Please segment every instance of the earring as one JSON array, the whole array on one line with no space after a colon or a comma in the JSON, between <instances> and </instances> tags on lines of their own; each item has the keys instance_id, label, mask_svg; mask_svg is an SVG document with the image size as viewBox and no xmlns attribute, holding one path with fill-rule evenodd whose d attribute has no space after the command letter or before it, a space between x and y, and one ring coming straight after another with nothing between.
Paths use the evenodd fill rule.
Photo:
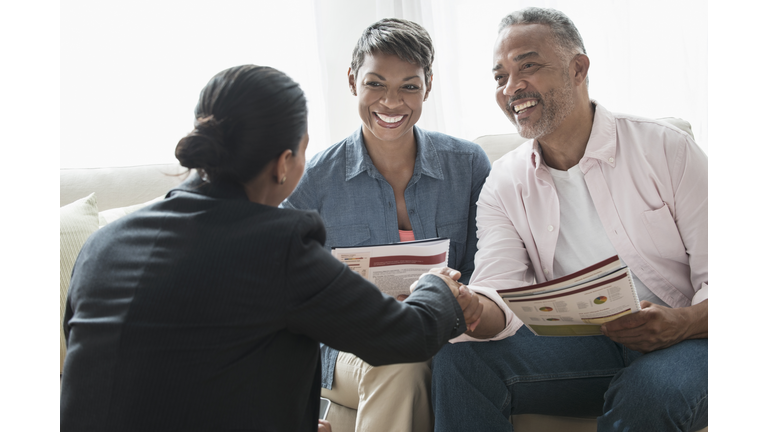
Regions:
<instances>
[{"instance_id":1,"label":"earring","mask_svg":"<svg viewBox=\"0 0 768 432\"><path fill-rule=\"evenodd\" d=\"M286 176L285 176L280 180L279 184L282 185L284 184L286 180Z\"/></svg>"}]
</instances>

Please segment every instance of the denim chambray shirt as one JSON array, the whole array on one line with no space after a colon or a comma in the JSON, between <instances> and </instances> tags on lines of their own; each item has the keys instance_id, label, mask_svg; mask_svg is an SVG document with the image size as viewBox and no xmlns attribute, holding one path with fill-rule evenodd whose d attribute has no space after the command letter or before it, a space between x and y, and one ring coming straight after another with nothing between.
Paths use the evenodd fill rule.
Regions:
<instances>
[{"instance_id":1,"label":"denim chambray shirt","mask_svg":"<svg viewBox=\"0 0 768 432\"><path fill-rule=\"evenodd\" d=\"M476 204L481 190L490 170L490 162L483 150L474 143L439 133L422 130L414 126L417 152L413 175L404 192L406 205L415 240L439 237L450 238L449 266L462 272L461 282L467 283L474 269L474 256L477 250L476 223ZM327 233L326 248L400 242L394 190L372 163L363 141L362 128L354 134L313 157L308 163L303 177L292 195L282 203L282 207L317 211L323 219ZM321 343L322 386L331 389L338 351Z\"/></svg>"}]
</instances>

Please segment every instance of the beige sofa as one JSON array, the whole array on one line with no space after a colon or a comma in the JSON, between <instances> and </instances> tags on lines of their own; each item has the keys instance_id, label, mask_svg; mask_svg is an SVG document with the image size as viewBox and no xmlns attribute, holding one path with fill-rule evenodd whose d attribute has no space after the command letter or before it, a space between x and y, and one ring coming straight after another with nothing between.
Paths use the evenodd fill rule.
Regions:
<instances>
[{"instance_id":1,"label":"beige sofa","mask_svg":"<svg viewBox=\"0 0 768 432\"><path fill-rule=\"evenodd\" d=\"M60 289L60 324L63 316L66 297L72 266L80 248L89 235L100 227L145 205L164 196L167 191L184 180L186 170L177 164L164 164L114 168L72 169L60 169L60 204L61 208L60 249L61 282ZM527 432L596 431L595 418L573 418L536 415L513 416L512 420L516 432ZM475 140L486 152L492 162L527 140L516 134L482 136ZM335 432L354 432L356 410L332 403L328 417ZM693 135L689 123L679 119L665 118L664 120ZM62 367L66 351L63 335L60 327L60 358Z\"/></svg>"}]
</instances>

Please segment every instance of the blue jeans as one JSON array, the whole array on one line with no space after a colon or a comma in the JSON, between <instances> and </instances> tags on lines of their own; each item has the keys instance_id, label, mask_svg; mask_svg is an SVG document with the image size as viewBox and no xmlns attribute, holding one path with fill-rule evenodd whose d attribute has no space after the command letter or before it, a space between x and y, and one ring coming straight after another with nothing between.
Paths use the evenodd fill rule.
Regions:
<instances>
[{"instance_id":1,"label":"blue jeans","mask_svg":"<svg viewBox=\"0 0 768 432\"><path fill-rule=\"evenodd\" d=\"M603 336L567 337L539 337L523 326L514 336L499 341L458 343L445 345L433 360L432 396L436 431L511 431L510 414L535 414L598 417L598 431L695 431L707 426L708 391L708 339L688 340L669 348L645 354L633 351Z\"/></svg>"}]
</instances>

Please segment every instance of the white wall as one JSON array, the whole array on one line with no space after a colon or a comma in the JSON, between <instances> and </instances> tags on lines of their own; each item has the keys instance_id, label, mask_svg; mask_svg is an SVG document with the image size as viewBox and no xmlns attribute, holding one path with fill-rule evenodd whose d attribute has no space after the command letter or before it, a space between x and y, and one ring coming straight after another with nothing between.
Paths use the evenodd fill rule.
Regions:
<instances>
[{"instance_id":1,"label":"white wall","mask_svg":"<svg viewBox=\"0 0 768 432\"><path fill-rule=\"evenodd\" d=\"M213 75L231 66L250 63L277 67L302 85L311 104L317 104L320 95L319 62L316 48L313 3L309 0L254 1L240 0L225 0L214 3L200 0L108 2L93 0L72 0L63 2L61 9L61 167L113 166L173 162L175 144L193 128L193 112L200 91ZM309 118L311 133L324 135L325 123L314 109Z\"/></svg>"},{"instance_id":2,"label":"white wall","mask_svg":"<svg viewBox=\"0 0 768 432\"><path fill-rule=\"evenodd\" d=\"M238 64L253 63L274 66L296 79L308 95L310 118L310 155L349 135L360 123L354 100L347 87L346 75L354 45L364 28L382 17L397 16L422 23L432 35L436 50L434 88L418 125L468 139L487 134L514 132L513 128L495 104L491 53L499 20L510 11L532 5L559 8L571 17L581 32L591 61L589 94L611 110L651 117L676 116L690 121L699 144L708 151L707 108L707 3L699 0L594 0L566 1L462 0L313 0L261 1L223 0L215 4L198 0L138 1L118 3L89 0L69 0L61 4L61 167L112 166L172 162L174 145L192 128L193 110L200 90L216 72Z\"/></svg>"}]
</instances>

